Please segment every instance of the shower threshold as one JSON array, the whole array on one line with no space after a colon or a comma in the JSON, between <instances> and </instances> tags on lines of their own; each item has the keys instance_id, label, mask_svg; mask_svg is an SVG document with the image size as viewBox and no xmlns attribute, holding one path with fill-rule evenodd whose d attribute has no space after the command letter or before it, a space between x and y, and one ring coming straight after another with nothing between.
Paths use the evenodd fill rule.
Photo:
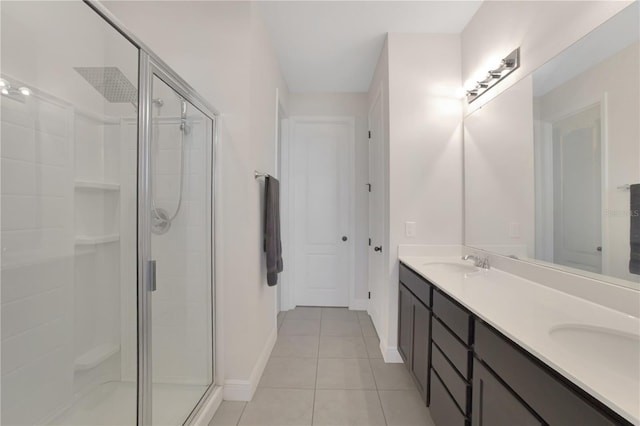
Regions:
<instances>
[{"instance_id":1,"label":"shower threshold","mask_svg":"<svg viewBox=\"0 0 640 426\"><path fill-rule=\"evenodd\" d=\"M130 426L136 424L136 385L132 382L107 382L98 386L83 396L53 421L50 425L69 426ZM160 384L153 384L153 411L152 416L154 425L171 426L182 425L207 389L208 385Z\"/></svg>"}]
</instances>

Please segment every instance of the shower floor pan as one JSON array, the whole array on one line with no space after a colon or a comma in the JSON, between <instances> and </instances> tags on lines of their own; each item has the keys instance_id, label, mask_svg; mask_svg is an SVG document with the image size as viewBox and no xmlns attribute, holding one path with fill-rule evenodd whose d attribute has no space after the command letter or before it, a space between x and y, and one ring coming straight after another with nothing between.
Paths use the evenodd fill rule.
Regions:
<instances>
[{"instance_id":1,"label":"shower floor pan","mask_svg":"<svg viewBox=\"0 0 640 426\"><path fill-rule=\"evenodd\" d=\"M85 395L53 421L51 425L68 426L125 426L136 425L136 387L134 382L108 382L98 386ZM153 425L171 426L182 425L207 388L205 385L153 384Z\"/></svg>"}]
</instances>

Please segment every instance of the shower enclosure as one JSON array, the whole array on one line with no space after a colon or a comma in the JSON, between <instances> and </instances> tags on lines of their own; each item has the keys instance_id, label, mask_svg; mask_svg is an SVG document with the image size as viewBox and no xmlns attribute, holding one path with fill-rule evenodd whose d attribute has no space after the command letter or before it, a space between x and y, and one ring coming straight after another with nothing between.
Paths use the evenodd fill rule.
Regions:
<instances>
[{"instance_id":1,"label":"shower enclosure","mask_svg":"<svg viewBox=\"0 0 640 426\"><path fill-rule=\"evenodd\" d=\"M38 2L1 2L0 122L1 128L1 419L2 425L177 425L189 423L215 386L214 361L214 316L213 189L216 113L178 76L131 35L118 26L102 6L82 1L46 1Z\"/></svg>"}]
</instances>

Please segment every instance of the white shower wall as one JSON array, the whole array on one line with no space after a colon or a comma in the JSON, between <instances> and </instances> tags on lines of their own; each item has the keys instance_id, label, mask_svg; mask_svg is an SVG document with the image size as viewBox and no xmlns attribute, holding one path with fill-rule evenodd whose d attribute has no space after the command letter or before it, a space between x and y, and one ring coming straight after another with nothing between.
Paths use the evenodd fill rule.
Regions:
<instances>
[{"instance_id":1,"label":"white shower wall","mask_svg":"<svg viewBox=\"0 0 640 426\"><path fill-rule=\"evenodd\" d=\"M209 213L207 190L207 157L210 153L207 144L205 122L189 120L190 133L184 136L185 154L183 199L181 209L168 232L162 235L152 235L152 255L157 263L157 289L153 296L153 349L154 353L153 378L155 383L176 383L206 385L211 381L212 342L207 337L211 335L209 263L210 253L207 249L209 228L208 223ZM180 121L176 119L165 119L159 125L159 130L153 140L152 156L156 155L152 183L156 206L165 208L171 215L175 210L180 190L180 166L181 152Z\"/></svg>"},{"instance_id":2,"label":"white shower wall","mask_svg":"<svg viewBox=\"0 0 640 426\"><path fill-rule=\"evenodd\" d=\"M31 99L24 101L3 97L2 102L2 384L2 423L7 424L31 424L46 418L65 404L72 394L74 360L73 319L74 233L72 207L73 197L73 112L70 108L52 101Z\"/></svg>"},{"instance_id":3,"label":"white shower wall","mask_svg":"<svg viewBox=\"0 0 640 426\"><path fill-rule=\"evenodd\" d=\"M211 294L209 260L212 254L207 249L210 213L206 182L210 165L208 161L210 137L204 122L189 119L190 133L186 137L185 177L181 210L166 234L160 235L152 234L152 257L157 263L157 278L152 307L153 383L207 385L211 380L212 343L210 339L212 322L210 309ZM175 210L180 189L180 120L175 112L166 109L153 130L152 167L152 187L156 206L172 214ZM123 142L126 152L122 161L126 184L122 186L123 216L130 217L136 210L136 187L129 178L136 174L136 149L137 137L135 123L130 122L123 125ZM123 331L123 379L135 380L135 358L125 354L135 354L135 327ZM135 307L135 276L122 273L122 304ZM136 239L136 221L130 221L124 225L122 234L125 241ZM123 308L123 324L135 324L135 309ZM126 249L122 254L123 259L135 257L135 251ZM135 247L124 243L123 247Z\"/></svg>"},{"instance_id":4,"label":"white shower wall","mask_svg":"<svg viewBox=\"0 0 640 426\"><path fill-rule=\"evenodd\" d=\"M76 370L74 380L74 391L77 396L88 391L101 383L121 380L120 367L121 330L120 285L121 250L123 246L120 240L121 231L120 196L120 119L86 112L77 111L74 119L75 159L75 189L74 210L75 234L77 238L74 281L75 295L74 324ZM96 242L91 244L81 244L82 240Z\"/></svg>"},{"instance_id":5,"label":"white shower wall","mask_svg":"<svg viewBox=\"0 0 640 426\"><path fill-rule=\"evenodd\" d=\"M116 182L119 158L119 121L104 119L92 113L81 112L50 96L41 94L28 98L2 98L2 326L3 423L8 424L30 424L49 421L71 404L76 396L105 381L120 380L119 350L120 344L120 293L119 282L120 247L117 239L106 244L88 244L95 238L119 235L119 190L105 190L90 185L107 181Z\"/></svg>"}]
</instances>

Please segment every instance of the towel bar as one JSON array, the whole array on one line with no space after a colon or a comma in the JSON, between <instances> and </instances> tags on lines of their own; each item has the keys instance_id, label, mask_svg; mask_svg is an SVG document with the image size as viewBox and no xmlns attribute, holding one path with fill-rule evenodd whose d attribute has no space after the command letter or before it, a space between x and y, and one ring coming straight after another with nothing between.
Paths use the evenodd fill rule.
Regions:
<instances>
[{"instance_id":1,"label":"towel bar","mask_svg":"<svg viewBox=\"0 0 640 426\"><path fill-rule=\"evenodd\" d=\"M630 190L630 184L623 184L625 185L621 185L616 188L619 190L626 191Z\"/></svg>"},{"instance_id":2,"label":"towel bar","mask_svg":"<svg viewBox=\"0 0 640 426\"><path fill-rule=\"evenodd\" d=\"M256 179L266 177L271 177L271 175L267 173L258 171L254 171L254 178Z\"/></svg>"}]
</instances>

